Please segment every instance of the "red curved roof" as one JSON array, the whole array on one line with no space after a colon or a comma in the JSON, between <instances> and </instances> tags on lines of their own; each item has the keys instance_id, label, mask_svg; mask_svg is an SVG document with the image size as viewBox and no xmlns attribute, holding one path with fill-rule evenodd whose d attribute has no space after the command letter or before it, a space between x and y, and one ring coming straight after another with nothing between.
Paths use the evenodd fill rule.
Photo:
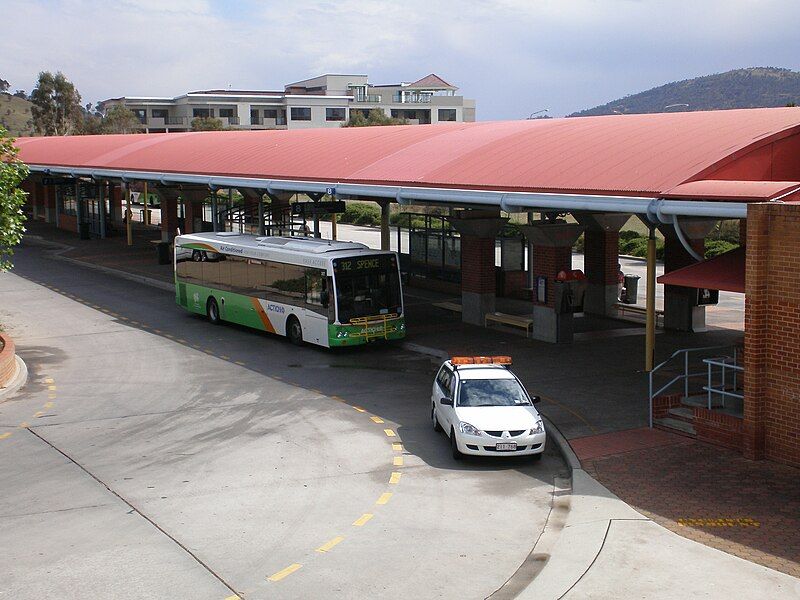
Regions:
<instances>
[{"instance_id":1,"label":"red curved roof","mask_svg":"<svg viewBox=\"0 0 800 600\"><path fill-rule=\"evenodd\" d=\"M243 131L32 138L19 138L20 158L28 164L258 178L515 191L657 196L685 182L707 178L707 174L757 148L786 137L800 135L800 108L758 109L468 123L445 123L437 125L268 131ZM783 180L800 180L799 173Z\"/></svg>"}]
</instances>

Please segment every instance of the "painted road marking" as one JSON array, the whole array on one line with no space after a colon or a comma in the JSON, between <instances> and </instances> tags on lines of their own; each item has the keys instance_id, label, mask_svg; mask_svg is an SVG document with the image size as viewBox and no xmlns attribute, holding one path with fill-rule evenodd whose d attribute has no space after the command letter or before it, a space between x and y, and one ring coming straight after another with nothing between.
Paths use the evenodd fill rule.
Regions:
<instances>
[{"instance_id":1,"label":"painted road marking","mask_svg":"<svg viewBox=\"0 0 800 600\"><path fill-rule=\"evenodd\" d=\"M48 388L48 390L54 391L58 388L54 385L49 385Z\"/></svg>"},{"instance_id":2,"label":"painted road marking","mask_svg":"<svg viewBox=\"0 0 800 600\"><path fill-rule=\"evenodd\" d=\"M399 466L397 467L403 466L404 462L403 456L395 456L393 459L393 466Z\"/></svg>"},{"instance_id":3,"label":"painted road marking","mask_svg":"<svg viewBox=\"0 0 800 600\"><path fill-rule=\"evenodd\" d=\"M48 398L51 400L55 399L56 397L55 393L50 392L48 395Z\"/></svg>"},{"instance_id":4,"label":"painted road marking","mask_svg":"<svg viewBox=\"0 0 800 600\"><path fill-rule=\"evenodd\" d=\"M401 476L401 473L397 472L393 472L390 477L389 483L392 484L398 484Z\"/></svg>"},{"instance_id":5,"label":"painted road marking","mask_svg":"<svg viewBox=\"0 0 800 600\"><path fill-rule=\"evenodd\" d=\"M402 452L403 448L401 443L392 443L392 447L393 451L400 452Z\"/></svg>"},{"instance_id":6,"label":"painted road marking","mask_svg":"<svg viewBox=\"0 0 800 600\"><path fill-rule=\"evenodd\" d=\"M33 416L34 418L38 418L45 414L43 411L37 411Z\"/></svg>"},{"instance_id":7,"label":"painted road marking","mask_svg":"<svg viewBox=\"0 0 800 600\"><path fill-rule=\"evenodd\" d=\"M384 429L384 431L388 438L389 437L396 437L396 436L395 432L391 429Z\"/></svg>"},{"instance_id":8,"label":"painted road marking","mask_svg":"<svg viewBox=\"0 0 800 600\"><path fill-rule=\"evenodd\" d=\"M366 412L365 409L362 408L358 406L353 406L352 408L359 412L363 413Z\"/></svg>"},{"instance_id":9,"label":"painted road marking","mask_svg":"<svg viewBox=\"0 0 800 600\"><path fill-rule=\"evenodd\" d=\"M47 384L53 384L54 382L54 380L53 379L48 377L49 378L45 378L44 381Z\"/></svg>"},{"instance_id":10,"label":"painted road marking","mask_svg":"<svg viewBox=\"0 0 800 600\"><path fill-rule=\"evenodd\" d=\"M235 364L242 366L246 366L246 363L245 363L241 361L235 361Z\"/></svg>"},{"instance_id":11,"label":"painted road marking","mask_svg":"<svg viewBox=\"0 0 800 600\"><path fill-rule=\"evenodd\" d=\"M387 493L383 493L376 502L377 505L384 505L388 503L393 494L388 492Z\"/></svg>"},{"instance_id":12,"label":"painted road marking","mask_svg":"<svg viewBox=\"0 0 800 600\"><path fill-rule=\"evenodd\" d=\"M168 333L163 334L168 338L170 339L174 339L174 336Z\"/></svg>"},{"instance_id":13,"label":"painted road marking","mask_svg":"<svg viewBox=\"0 0 800 600\"><path fill-rule=\"evenodd\" d=\"M227 597L223 600L241 600L240 596L236 595L232 595Z\"/></svg>"},{"instance_id":14,"label":"painted road marking","mask_svg":"<svg viewBox=\"0 0 800 600\"><path fill-rule=\"evenodd\" d=\"M162 332L161 330L157 329L153 329L153 331L157 334L161 334Z\"/></svg>"},{"instance_id":15,"label":"painted road marking","mask_svg":"<svg viewBox=\"0 0 800 600\"><path fill-rule=\"evenodd\" d=\"M353 526L357 526L360 527L366 524L374 515L370 513L365 513L358 519L353 523Z\"/></svg>"},{"instance_id":16,"label":"painted road marking","mask_svg":"<svg viewBox=\"0 0 800 600\"><path fill-rule=\"evenodd\" d=\"M49 409L54 407L55 404L52 402L48 402L43 405L43 406L45 409Z\"/></svg>"},{"instance_id":17,"label":"painted road marking","mask_svg":"<svg viewBox=\"0 0 800 600\"><path fill-rule=\"evenodd\" d=\"M229 356L221 355L220 354L220 358L226 360L230 360L230 358Z\"/></svg>"},{"instance_id":18,"label":"painted road marking","mask_svg":"<svg viewBox=\"0 0 800 600\"><path fill-rule=\"evenodd\" d=\"M316 549L317 552L324 553L329 551L339 543L344 540L344 536L337 536Z\"/></svg>"},{"instance_id":19,"label":"painted road marking","mask_svg":"<svg viewBox=\"0 0 800 600\"><path fill-rule=\"evenodd\" d=\"M298 563L295 563L274 574L267 578L268 581L276 582L281 580L289 575L293 573L302 567L302 565Z\"/></svg>"},{"instance_id":20,"label":"painted road marking","mask_svg":"<svg viewBox=\"0 0 800 600\"><path fill-rule=\"evenodd\" d=\"M29 426L29 424L25 421L24 421L18 426L21 428L28 428Z\"/></svg>"},{"instance_id":21,"label":"painted road marking","mask_svg":"<svg viewBox=\"0 0 800 600\"><path fill-rule=\"evenodd\" d=\"M180 338L179 338L176 340L180 343L184 344L188 343L187 340Z\"/></svg>"},{"instance_id":22,"label":"painted road marking","mask_svg":"<svg viewBox=\"0 0 800 600\"><path fill-rule=\"evenodd\" d=\"M139 326L141 324L137 321L131 321L131 324L135 326Z\"/></svg>"},{"instance_id":23,"label":"painted road marking","mask_svg":"<svg viewBox=\"0 0 800 600\"><path fill-rule=\"evenodd\" d=\"M371 416L370 419L376 423L380 424L384 423L384 420L379 417L375 416Z\"/></svg>"},{"instance_id":24,"label":"painted road marking","mask_svg":"<svg viewBox=\"0 0 800 600\"><path fill-rule=\"evenodd\" d=\"M5 439L11 436L13 434L10 432L5 432L7 433L0 434L0 440Z\"/></svg>"}]
</instances>

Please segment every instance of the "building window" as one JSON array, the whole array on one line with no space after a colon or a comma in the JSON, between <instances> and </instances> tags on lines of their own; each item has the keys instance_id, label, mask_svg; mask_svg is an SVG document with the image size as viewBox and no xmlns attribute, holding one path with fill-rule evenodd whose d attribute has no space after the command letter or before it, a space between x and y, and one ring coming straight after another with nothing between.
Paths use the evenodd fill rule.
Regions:
<instances>
[{"instance_id":1,"label":"building window","mask_svg":"<svg viewBox=\"0 0 800 600\"><path fill-rule=\"evenodd\" d=\"M345 114L347 109L343 108L326 108L326 121L344 121L346 117Z\"/></svg>"},{"instance_id":2,"label":"building window","mask_svg":"<svg viewBox=\"0 0 800 600\"><path fill-rule=\"evenodd\" d=\"M193 108L193 118L203 118L214 117L214 110L206 108Z\"/></svg>"},{"instance_id":3,"label":"building window","mask_svg":"<svg viewBox=\"0 0 800 600\"><path fill-rule=\"evenodd\" d=\"M457 113L456 109L438 109L438 121L456 121L457 119L456 113Z\"/></svg>"},{"instance_id":4,"label":"building window","mask_svg":"<svg viewBox=\"0 0 800 600\"><path fill-rule=\"evenodd\" d=\"M264 109L264 118L267 119L277 119L277 109Z\"/></svg>"},{"instance_id":5,"label":"building window","mask_svg":"<svg viewBox=\"0 0 800 600\"><path fill-rule=\"evenodd\" d=\"M219 111L219 117L224 118L231 118L235 116L234 111L234 109L230 108L220 108Z\"/></svg>"},{"instance_id":6,"label":"building window","mask_svg":"<svg viewBox=\"0 0 800 600\"><path fill-rule=\"evenodd\" d=\"M295 121L311 121L311 108L307 107L292 107L291 110L291 119Z\"/></svg>"},{"instance_id":7,"label":"building window","mask_svg":"<svg viewBox=\"0 0 800 600\"><path fill-rule=\"evenodd\" d=\"M156 119L166 119L168 115L168 110L166 109L152 109L152 117Z\"/></svg>"},{"instance_id":8,"label":"building window","mask_svg":"<svg viewBox=\"0 0 800 600\"><path fill-rule=\"evenodd\" d=\"M140 123L144 124L147 120L146 109L132 109L132 111L136 116Z\"/></svg>"}]
</instances>

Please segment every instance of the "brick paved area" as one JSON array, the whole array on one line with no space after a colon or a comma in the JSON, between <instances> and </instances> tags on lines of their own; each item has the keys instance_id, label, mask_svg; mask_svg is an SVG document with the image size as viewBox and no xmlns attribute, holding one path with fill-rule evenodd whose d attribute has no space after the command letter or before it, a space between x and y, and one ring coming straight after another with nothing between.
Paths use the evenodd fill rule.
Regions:
<instances>
[{"instance_id":1,"label":"brick paved area","mask_svg":"<svg viewBox=\"0 0 800 600\"><path fill-rule=\"evenodd\" d=\"M748 461L735 452L695 441L681 436L663 437L664 432L655 432L649 446L640 430L574 439L574 446L586 470L623 500L659 524L683 536L791 575L800 578L800 470L768 461ZM621 452L608 455L600 449L604 446Z\"/></svg>"}]
</instances>

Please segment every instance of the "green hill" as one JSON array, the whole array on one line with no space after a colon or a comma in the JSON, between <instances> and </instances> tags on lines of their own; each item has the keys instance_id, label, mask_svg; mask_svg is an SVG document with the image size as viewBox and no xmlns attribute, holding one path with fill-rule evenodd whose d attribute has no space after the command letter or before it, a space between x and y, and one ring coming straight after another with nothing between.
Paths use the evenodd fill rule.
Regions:
<instances>
[{"instance_id":1,"label":"green hill","mask_svg":"<svg viewBox=\"0 0 800 600\"><path fill-rule=\"evenodd\" d=\"M31 107L32 103L22 98L16 97L6 93L0 93L0 123L15 137L33 134Z\"/></svg>"},{"instance_id":2,"label":"green hill","mask_svg":"<svg viewBox=\"0 0 800 600\"><path fill-rule=\"evenodd\" d=\"M603 105L574 113L569 116L586 116L625 113L647 113L664 112L666 107L674 111L699 111L704 110L785 106L790 103L800 106L800 73L787 69L768 67L756 67L730 71L671 83L613 101ZM670 106L683 104L688 106Z\"/></svg>"}]
</instances>

